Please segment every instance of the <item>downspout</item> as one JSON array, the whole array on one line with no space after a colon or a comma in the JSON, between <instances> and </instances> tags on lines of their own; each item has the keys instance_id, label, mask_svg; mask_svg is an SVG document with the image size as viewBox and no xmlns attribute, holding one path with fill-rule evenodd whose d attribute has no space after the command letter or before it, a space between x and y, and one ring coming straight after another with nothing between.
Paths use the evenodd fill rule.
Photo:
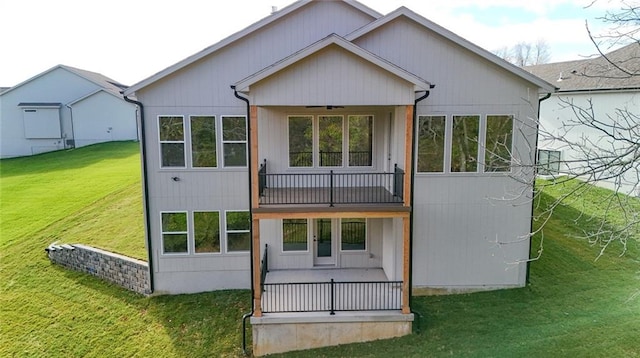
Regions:
<instances>
[{"instance_id":1,"label":"downspout","mask_svg":"<svg viewBox=\"0 0 640 358\"><path fill-rule=\"evenodd\" d=\"M417 106L419 102L427 98L430 94L431 89L435 88L435 85L431 84L428 91L427 89L424 95L414 100L413 113L412 119L413 123L412 143L412 147L410 179L411 189L410 198L412 207L409 214L410 227L409 236L409 256L408 260L409 270L409 304L410 310L418 320L417 332L420 332L420 320L421 314L413 310L412 280L413 272L412 261L413 263L413 247L414 225L413 221L414 213L413 207L414 205L414 195L416 154L416 140L415 135L417 128Z\"/></svg>"},{"instance_id":2,"label":"downspout","mask_svg":"<svg viewBox=\"0 0 640 358\"><path fill-rule=\"evenodd\" d=\"M531 215L530 228L529 232L532 233L533 232L534 220L535 196L536 190L536 174L538 155L537 156L538 148L538 142L540 122L540 112L541 102L550 98L552 93L547 93L543 98L539 98L537 112L536 135L535 141L534 152L533 164L532 168L534 171L533 175L532 192L533 197L532 198ZM530 282L530 271L532 243L531 236L529 242L529 250L527 263L526 268L526 274L525 283L527 286Z\"/></svg>"},{"instance_id":3,"label":"downspout","mask_svg":"<svg viewBox=\"0 0 640 358\"><path fill-rule=\"evenodd\" d=\"M73 115L73 111L71 106L67 104L65 105L68 109L69 107L70 114L71 132L72 137L73 141L73 148L76 148L75 137L74 124ZM63 144L66 150L66 137L65 139L65 143Z\"/></svg>"},{"instance_id":4,"label":"downspout","mask_svg":"<svg viewBox=\"0 0 640 358\"><path fill-rule=\"evenodd\" d=\"M254 308L253 304L254 300L254 286L253 269L254 271L253 258L254 249L253 242L253 227L252 196L252 192L253 190L251 181L252 177L251 172L252 155L250 150L251 146L251 134L250 102L248 98L240 96L236 90L235 84L230 86L234 92L234 96L246 103L247 119L247 134L248 160L249 198L249 212L252 223L251 224L249 232L252 239L250 241L250 257L251 301L251 311L242 316L242 349L244 354L247 355L246 344L246 319L254 315Z\"/></svg>"},{"instance_id":5,"label":"downspout","mask_svg":"<svg viewBox=\"0 0 640 358\"><path fill-rule=\"evenodd\" d=\"M146 151L145 146L146 142L145 138L144 117L144 108L142 103L138 101L129 98L121 92L125 101L137 105L140 110L140 143L141 151L142 175L144 198L144 207L146 230L146 241L149 269L149 282L150 294L154 292L154 283L153 274L154 270L153 261L153 252L151 242L151 227L149 211L150 206L149 202L148 181L148 170L146 160Z\"/></svg>"}]
</instances>

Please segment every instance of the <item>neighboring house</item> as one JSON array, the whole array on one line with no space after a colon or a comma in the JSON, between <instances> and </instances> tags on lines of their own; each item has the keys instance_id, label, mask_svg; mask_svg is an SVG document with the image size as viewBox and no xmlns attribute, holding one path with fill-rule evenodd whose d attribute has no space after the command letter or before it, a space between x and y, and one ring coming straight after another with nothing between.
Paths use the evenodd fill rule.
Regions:
<instances>
[{"instance_id":1,"label":"neighboring house","mask_svg":"<svg viewBox=\"0 0 640 358\"><path fill-rule=\"evenodd\" d=\"M138 136L136 113L136 106L125 101L119 93L127 87L100 74L63 65L58 65L0 93L0 158L25 156L62 149L80 147L101 142L125 140L136 140Z\"/></svg>"},{"instance_id":2,"label":"neighboring house","mask_svg":"<svg viewBox=\"0 0 640 358\"><path fill-rule=\"evenodd\" d=\"M624 141L612 141L605 135L592 127L584 125L575 126L581 108L588 114L585 119L592 117L606 125L620 124L626 126L626 119L623 115L626 111L636 117L628 124L637 126L640 113L640 44L633 43L605 55L588 59L531 66L524 69L558 86L560 90L541 103L540 114L541 133L539 147L539 161L544 168L542 173L554 175L580 172L579 166L583 166L584 152L599 148L609 151L621 150L621 145L627 145ZM610 174L605 171L594 177L599 185L633 195L640 195L640 187L637 186L640 169L636 163L635 167L628 171L625 175L605 180L597 180ZM621 71L618 67L634 70L636 75L631 76Z\"/></svg>"},{"instance_id":3,"label":"neighboring house","mask_svg":"<svg viewBox=\"0 0 640 358\"><path fill-rule=\"evenodd\" d=\"M526 283L531 217L531 187L520 183L532 180L538 96L556 90L553 86L403 7L384 16L355 1L299 1L125 90L125 96L135 95L143 109L143 156L148 248L154 292L175 294L225 289L252 289L254 355L404 335L411 332L410 294L417 291L441 290L450 292L520 287Z\"/></svg>"}]
</instances>

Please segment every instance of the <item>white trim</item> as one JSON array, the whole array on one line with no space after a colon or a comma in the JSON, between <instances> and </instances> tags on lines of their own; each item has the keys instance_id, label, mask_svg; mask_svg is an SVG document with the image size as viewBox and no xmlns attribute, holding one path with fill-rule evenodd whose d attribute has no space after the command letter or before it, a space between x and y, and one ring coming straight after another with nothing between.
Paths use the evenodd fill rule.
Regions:
<instances>
[{"instance_id":1,"label":"white trim","mask_svg":"<svg viewBox=\"0 0 640 358\"><path fill-rule=\"evenodd\" d=\"M159 161L159 167L162 169L186 169L187 167L186 139L185 115L158 115L156 122L157 130ZM161 129L160 122L160 117L178 117L182 118L183 136L183 141L161 141L160 130ZM183 145L183 154L184 166L163 166L162 145L163 143L167 143L171 144L182 143Z\"/></svg>"},{"instance_id":2,"label":"white trim","mask_svg":"<svg viewBox=\"0 0 640 358\"><path fill-rule=\"evenodd\" d=\"M164 256L186 256L190 255L190 251L189 236L190 227L189 218L189 212L185 210L183 211L178 210L176 211L159 211L160 221L160 254ZM164 232L163 227L163 214L186 214L186 222L185 220L187 226L186 231ZM187 252L183 252L169 253L165 252L164 245L164 233L170 234L181 235L185 234L187 242L186 241Z\"/></svg>"},{"instance_id":3,"label":"white trim","mask_svg":"<svg viewBox=\"0 0 640 358\"><path fill-rule=\"evenodd\" d=\"M217 124L218 118L216 115L208 114L204 114L200 115L196 114L191 114L187 117L189 118L188 124L189 142L189 151L188 157L190 168L194 170L208 170L220 168L219 161L218 136L218 122ZM193 140L192 125L191 127L193 117L208 117L213 118L214 130L214 142L216 161L216 166L199 167L195 167L193 159Z\"/></svg>"},{"instance_id":4,"label":"white trim","mask_svg":"<svg viewBox=\"0 0 640 358\"><path fill-rule=\"evenodd\" d=\"M248 153L250 149L248 146L248 139L249 135L248 130L248 120L246 115L221 115L220 118L221 129L220 132L221 143L222 159L222 168L248 168ZM224 118L231 118L229 117L244 118L245 128L245 141L233 140L228 141L224 140ZM225 160L225 151L224 153L225 144L235 144L245 143L245 166L227 166Z\"/></svg>"},{"instance_id":5,"label":"white trim","mask_svg":"<svg viewBox=\"0 0 640 358\"><path fill-rule=\"evenodd\" d=\"M228 233L251 233L251 222L249 224L249 229L245 230L228 230L227 214L231 212L243 212L250 213L250 210L224 210L224 239L225 237L224 244L224 251L222 251L222 246L220 251L226 254L236 255L237 254L245 254L250 252L250 249L245 250L233 251L229 251L228 238ZM252 240L251 236L249 240Z\"/></svg>"},{"instance_id":6,"label":"white trim","mask_svg":"<svg viewBox=\"0 0 640 358\"><path fill-rule=\"evenodd\" d=\"M538 87L540 93L552 93L557 91L556 87L549 83L525 70L506 61L486 50L465 39L403 6L390 13L364 26L345 36L346 41L354 41L367 34L401 16L408 18L441 36L472 52Z\"/></svg>"},{"instance_id":7,"label":"white trim","mask_svg":"<svg viewBox=\"0 0 640 358\"><path fill-rule=\"evenodd\" d=\"M223 252L222 241L221 232L222 234L221 225L221 219L220 210L191 210L192 232L191 248L193 250L191 251L194 256L220 256ZM217 252L207 252L197 253L195 246L196 230L195 219L195 213L218 213L218 229L219 251Z\"/></svg>"}]
</instances>

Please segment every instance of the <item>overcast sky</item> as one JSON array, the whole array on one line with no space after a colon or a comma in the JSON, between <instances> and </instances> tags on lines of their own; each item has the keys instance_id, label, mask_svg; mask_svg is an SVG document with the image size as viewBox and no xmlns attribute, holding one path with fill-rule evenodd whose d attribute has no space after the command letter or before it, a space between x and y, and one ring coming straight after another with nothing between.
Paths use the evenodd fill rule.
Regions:
<instances>
[{"instance_id":1,"label":"overcast sky","mask_svg":"<svg viewBox=\"0 0 640 358\"><path fill-rule=\"evenodd\" d=\"M100 73L125 84L132 85L269 15L273 5L282 8L293 2L292 0L33 0L0 0L0 86L10 87L58 64L63 64ZM550 46L552 62L578 59L596 52L585 30L585 20L597 30L603 27L599 18L608 9L619 7L617 0L597 0L592 6L584 8L594 0L362 0L361 3L385 15L401 6L405 6L436 23L489 50L513 45L520 41L533 42L543 38Z\"/></svg>"}]
</instances>

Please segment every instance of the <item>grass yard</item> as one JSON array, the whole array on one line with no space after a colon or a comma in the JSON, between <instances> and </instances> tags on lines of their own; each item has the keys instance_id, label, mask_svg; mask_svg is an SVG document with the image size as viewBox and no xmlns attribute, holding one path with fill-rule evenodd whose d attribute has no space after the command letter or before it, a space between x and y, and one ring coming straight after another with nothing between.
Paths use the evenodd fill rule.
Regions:
<instances>
[{"instance_id":1,"label":"grass yard","mask_svg":"<svg viewBox=\"0 0 640 358\"><path fill-rule=\"evenodd\" d=\"M241 315L249 310L250 291L225 291L202 294L145 298L86 275L66 270L50 264L43 249L53 241L88 244L145 259L141 213L138 143L109 143L68 151L0 161L0 357L241 357ZM540 260L531 263L530 284L526 288L450 296L414 297L413 308L422 314L419 333L398 339L320 349L282 355L288 357L460 357L640 357L640 252L637 241L630 241L625 255L620 257L621 246L614 244L596 261L600 248L575 238L600 215L598 204L605 192L598 189L585 194L585 202L571 202L559 208L545 229L544 252ZM561 188L553 188L542 198L547 202L560 193ZM588 215L580 217L575 209L587 207Z\"/></svg>"}]
</instances>

